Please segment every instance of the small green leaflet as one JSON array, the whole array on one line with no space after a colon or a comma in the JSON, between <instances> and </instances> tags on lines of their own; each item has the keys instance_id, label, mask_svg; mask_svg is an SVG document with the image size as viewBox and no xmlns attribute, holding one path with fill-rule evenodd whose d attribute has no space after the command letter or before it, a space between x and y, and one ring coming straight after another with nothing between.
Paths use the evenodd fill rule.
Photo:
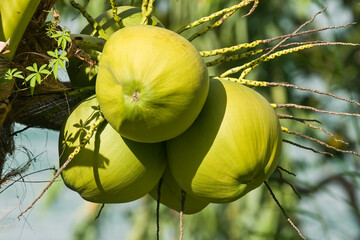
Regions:
<instances>
[{"instance_id":1,"label":"small green leaflet","mask_svg":"<svg viewBox=\"0 0 360 240\"><path fill-rule=\"evenodd\" d=\"M34 92L35 87L36 83L41 84L42 80L42 74L50 75L52 73L47 69L45 68L49 65L46 64L42 65L39 69L36 63L34 63L33 66L30 66L26 67L26 69L32 72L33 72L26 77L24 83L29 82L30 82L30 86L31 94L35 93Z\"/></svg>"}]
</instances>

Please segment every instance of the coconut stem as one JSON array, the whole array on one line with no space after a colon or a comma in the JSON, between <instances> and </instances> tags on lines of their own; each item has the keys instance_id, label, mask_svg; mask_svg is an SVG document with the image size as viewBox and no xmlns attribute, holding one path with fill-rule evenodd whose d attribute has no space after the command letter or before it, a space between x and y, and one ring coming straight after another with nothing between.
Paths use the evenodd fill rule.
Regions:
<instances>
[{"instance_id":1,"label":"coconut stem","mask_svg":"<svg viewBox=\"0 0 360 240\"><path fill-rule=\"evenodd\" d=\"M123 28L124 26L124 25L121 18L117 15L117 6L115 0L110 0L110 2L112 10L113 17L114 19L117 23L120 28Z\"/></svg>"},{"instance_id":2,"label":"coconut stem","mask_svg":"<svg viewBox=\"0 0 360 240\"><path fill-rule=\"evenodd\" d=\"M94 28L94 32L90 35L94 35L97 30L98 32L100 37L106 39L106 41L109 37L105 32L99 25L97 21L88 13L84 7L79 4L74 1L76 0L69 0L71 5L75 8L79 10L81 13L93 27Z\"/></svg>"},{"instance_id":3,"label":"coconut stem","mask_svg":"<svg viewBox=\"0 0 360 240\"><path fill-rule=\"evenodd\" d=\"M77 46L85 50L89 50L87 52L90 50L102 51L106 41L105 39L85 34L70 34L70 36L75 42Z\"/></svg>"},{"instance_id":4,"label":"coconut stem","mask_svg":"<svg viewBox=\"0 0 360 240\"><path fill-rule=\"evenodd\" d=\"M304 237L299 229L292 221L287 215L287 214L284 208L283 208L278 200L272 190L267 182L268 181L264 181L265 185L269 192L272 197L282 212L284 216L287 220L297 232L300 237L305 240L307 239Z\"/></svg>"},{"instance_id":5,"label":"coconut stem","mask_svg":"<svg viewBox=\"0 0 360 240\"><path fill-rule=\"evenodd\" d=\"M277 170L278 174L279 172L280 180L291 187L293 191L298 197L300 200L301 198L301 196L297 191L293 184L290 183L290 182L283 178L283 176L281 171L278 167Z\"/></svg>"},{"instance_id":6,"label":"coconut stem","mask_svg":"<svg viewBox=\"0 0 360 240\"><path fill-rule=\"evenodd\" d=\"M143 0L142 5L142 13L143 17L142 20L142 24L148 24L148 19L150 16L153 10L153 5L155 1L156 0Z\"/></svg>"},{"instance_id":7,"label":"coconut stem","mask_svg":"<svg viewBox=\"0 0 360 240\"><path fill-rule=\"evenodd\" d=\"M97 128L105 119L101 114L96 121L90 126L90 128L85 136L81 141L79 145L75 149L68 157L68 158L64 163L59 169L49 183L42 191L38 197L31 203L29 207L22 211L18 217L20 221L20 217L33 207L35 204L44 194L50 187L61 173L72 160L84 147L88 142L92 136L94 132L95 128Z\"/></svg>"},{"instance_id":8,"label":"coconut stem","mask_svg":"<svg viewBox=\"0 0 360 240\"><path fill-rule=\"evenodd\" d=\"M183 238L183 231L184 233L183 224L183 214L185 206L186 194L186 193L182 188L181 191L181 202L180 219L180 231L179 240L182 240Z\"/></svg>"},{"instance_id":9,"label":"coconut stem","mask_svg":"<svg viewBox=\"0 0 360 240\"><path fill-rule=\"evenodd\" d=\"M277 166L277 169L282 171L288 174L296 177L296 174L280 166Z\"/></svg>"},{"instance_id":10,"label":"coconut stem","mask_svg":"<svg viewBox=\"0 0 360 240\"><path fill-rule=\"evenodd\" d=\"M159 181L157 191L157 199L156 216L156 224L157 224L156 239L159 240L160 238L160 205L161 191L161 187L163 182L163 178L162 177Z\"/></svg>"}]
</instances>

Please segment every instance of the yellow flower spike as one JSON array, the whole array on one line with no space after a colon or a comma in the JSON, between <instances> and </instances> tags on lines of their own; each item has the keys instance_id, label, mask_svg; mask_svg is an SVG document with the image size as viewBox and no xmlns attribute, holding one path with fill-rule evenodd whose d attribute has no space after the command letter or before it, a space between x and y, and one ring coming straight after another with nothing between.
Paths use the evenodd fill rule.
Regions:
<instances>
[{"instance_id":1,"label":"yellow flower spike","mask_svg":"<svg viewBox=\"0 0 360 240\"><path fill-rule=\"evenodd\" d=\"M285 127L281 127L281 130L286 133L289 133L289 129Z\"/></svg>"},{"instance_id":2,"label":"yellow flower spike","mask_svg":"<svg viewBox=\"0 0 360 240\"><path fill-rule=\"evenodd\" d=\"M124 27L124 24L122 22L121 16L120 18L117 14L117 7L115 1L116 0L110 0L110 3L111 5L113 18L117 23L120 28Z\"/></svg>"},{"instance_id":3,"label":"yellow flower spike","mask_svg":"<svg viewBox=\"0 0 360 240\"><path fill-rule=\"evenodd\" d=\"M143 15L141 23L147 25L148 23L148 19L151 14L153 10L153 5L155 1L156 0L143 0L141 10L142 8L142 15Z\"/></svg>"},{"instance_id":4,"label":"yellow flower spike","mask_svg":"<svg viewBox=\"0 0 360 240\"><path fill-rule=\"evenodd\" d=\"M244 43L236 45L229 47L218 49L211 50L207 51L200 51L200 55L203 57L208 57L226 53L231 52L233 52L248 48L253 48L259 45L264 41L260 40L257 40L250 43Z\"/></svg>"},{"instance_id":5,"label":"yellow flower spike","mask_svg":"<svg viewBox=\"0 0 360 240\"><path fill-rule=\"evenodd\" d=\"M229 62L239 60L250 57L257 54L261 53L265 50L263 49L257 49L259 50L255 50L249 51L245 53L235 55L227 56L222 56L210 62L208 62L206 63L207 67L215 66L216 65L225 62Z\"/></svg>"},{"instance_id":6,"label":"yellow flower spike","mask_svg":"<svg viewBox=\"0 0 360 240\"><path fill-rule=\"evenodd\" d=\"M283 50L273 53L269 55L265 54L258 58L250 62L234 68L228 70L220 75L220 77L225 77L232 74L237 73L244 70L245 69L251 68L251 70L246 71L245 74L241 75L241 78L245 77L250 71L262 63L273 59L280 56L291 53L310 48L314 47L314 45L312 44L308 44L300 46L299 46L292 48Z\"/></svg>"},{"instance_id":7,"label":"yellow flower spike","mask_svg":"<svg viewBox=\"0 0 360 240\"><path fill-rule=\"evenodd\" d=\"M228 77L222 78L218 77L214 77L214 79L230 81L239 83L243 85L254 87L268 87L270 83L265 81L258 81L254 80L242 79Z\"/></svg>"},{"instance_id":8,"label":"yellow flower spike","mask_svg":"<svg viewBox=\"0 0 360 240\"><path fill-rule=\"evenodd\" d=\"M192 35L188 40L191 41L200 36L208 32L208 31L218 27L228 18L237 11L235 10L232 11L227 13L221 18L213 24L208 26L204 29Z\"/></svg>"},{"instance_id":9,"label":"yellow flower spike","mask_svg":"<svg viewBox=\"0 0 360 240\"><path fill-rule=\"evenodd\" d=\"M229 12L239 9L248 5L255 0L244 0L240 2L240 3L228 8L223 9L210 15L206 17L204 17L191 23L177 31L178 34L186 30L197 26L201 24L212 20L216 18L217 17Z\"/></svg>"}]
</instances>

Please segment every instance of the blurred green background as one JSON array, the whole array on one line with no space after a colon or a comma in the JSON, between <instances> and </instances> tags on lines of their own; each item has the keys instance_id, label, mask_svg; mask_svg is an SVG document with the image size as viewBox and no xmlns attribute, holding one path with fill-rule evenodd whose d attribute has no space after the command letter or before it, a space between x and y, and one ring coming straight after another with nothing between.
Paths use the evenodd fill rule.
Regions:
<instances>
[{"instance_id":1,"label":"blurred green background","mask_svg":"<svg viewBox=\"0 0 360 240\"><path fill-rule=\"evenodd\" d=\"M2 192L0 200L0 239L72 239L76 240L109 239L156 239L156 202L148 197L126 204L106 205L99 218L95 221L100 206L83 201L77 194L64 187L59 179L22 221L17 221L16 216L40 193L46 182L53 175L51 170L25 177L26 183L15 183L11 189ZM308 239L320 239L349 240L360 239L360 158L353 155L334 152L332 158L284 143L280 166L296 173L296 177L277 170L269 180L271 188L291 219ZM229 18L221 27L194 40L193 44L200 50L209 50L277 36L292 32L326 6L327 10L303 30L341 25L358 20L360 15L360 1L323 0L261 1L253 15L243 18L251 7L244 8ZM211 204L201 213L184 217L184 239L248 239L252 240L283 239L301 239L283 215L264 185L244 197L230 204ZM248 75L248 79L273 82L288 82L304 87L330 92L343 97L360 101L360 47L328 46L315 48L284 56L263 64ZM175 31L193 21L221 9L235 4L240 1L200 0L156 0L154 14L167 28ZM28 172L34 172L57 165L57 139L58 133L46 130L31 129L16 137L17 153L7 168L14 167L35 156L37 161ZM255 88L271 102L280 103L295 103L332 111L360 113L358 107L326 96L279 87L262 89ZM347 150L360 151L360 123L359 118L321 114L288 108L278 109L278 113L319 120L322 124L313 124L325 128L351 144ZM343 29L330 30L297 38L293 41L323 40L360 43L360 24ZM60 13L61 24L73 33L79 33L88 22L66 0L58 0L56 6ZM179 214L161 205L160 212L160 239L179 239ZM330 144L338 144L321 131L310 128L299 122L281 119L281 124L290 129L319 139ZM100 0L79 1L82 5L86 3L88 12L95 17L110 7L109 1ZM297 137L284 134L284 138L322 151L326 150L320 145ZM209 68L212 76L232 67L243 64L244 60ZM118 0L116 4L141 6L141 1ZM183 33L187 38L201 27ZM297 195L287 183L291 183L301 197ZM30 149L31 153L21 150L23 146ZM341 148L346 146L334 145Z\"/></svg>"}]
</instances>

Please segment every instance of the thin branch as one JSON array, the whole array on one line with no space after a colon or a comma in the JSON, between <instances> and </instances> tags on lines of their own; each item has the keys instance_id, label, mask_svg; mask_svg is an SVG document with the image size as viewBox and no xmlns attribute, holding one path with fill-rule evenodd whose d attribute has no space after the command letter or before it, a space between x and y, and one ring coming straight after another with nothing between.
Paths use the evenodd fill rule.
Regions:
<instances>
[{"instance_id":1,"label":"thin branch","mask_svg":"<svg viewBox=\"0 0 360 240\"><path fill-rule=\"evenodd\" d=\"M287 220L297 232L300 237L305 240L307 239L304 237L299 229L291 220L287 215L285 210L281 205L279 201L277 199L275 195L266 180L264 183L272 197L282 212L284 216Z\"/></svg>"},{"instance_id":2,"label":"thin branch","mask_svg":"<svg viewBox=\"0 0 360 240\"><path fill-rule=\"evenodd\" d=\"M349 143L341 139L336 138L335 135L321 127L315 126L305 121L304 123L303 121L303 123L311 128L320 130L321 131L330 136L334 141L339 142L347 146L349 145Z\"/></svg>"},{"instance_id":3,"label":"thin branch","mask_svg":"<svg viewBox=\"0 0 360 240\"><path fill-rule=\"evenodd\" d=\"M343 153L347 153L355 155L359 157L360 157L360 154L356 152L347 150L343 150L330 145L324 142L312 137L302 134L298 132L292 131L287 129L283 131L289 134L295 135L300 137L317 143L325 147L333 150L339 152Z\"/></svg>"},{"instance_id":4,"label":"thin branch","mask_svg":"<svg viewBox=\"0 0 360 240\"><path fill-rule=\"evenodd\" d=\"M31 175L46 171L51 170L57 170L54 168L47 168L45 169L40 170L30 173L26 174L13 181L12 183L8 185L3 189L0 191L0 195L2 193L13 185L21 180L25 181L24 180L24 178ZM0 180L1 184L0 185L5 182L7 181ZM4 179L6 176L3 178Z\"/></svg>"},{"instance_id":5,"label":"thin branch","mask_svg":"<svg viewBox=\"0 0 360 240\"><path fill-rule=\"evenodd\" d=\"M281 118L285 118L294 120L302 123L310 127L311 128L319 130L323 132L332 138L334 141L339 142L343 144L348 146L349 144L349 143L341 139L336 138L334 134L328 131L321 127L315 126L307 122L309 121L313 121L315 120L309 119L296 118L290 115L278 114L278 117ZM322 123L316 120L315 121L317 122L321 124Z\"/></svg>"},{"instance_id":6,"label":"thin branch","mask_svg":"<svg viewBox=\"0 0 360 240\"><path fill-rule=\"evenodd\" d=\"M325 95L338 99L342 101L347 101L345 102L353 103L359 106L360 106L360 103L356 101L343 98L335 95L331 93L326 92L313 89L302 87L301 87L291 84L284 82L279 83L275 82L268 82L267 86L268 85L270 87L286 87L295 89L304 91L313 92L321 95Z\"/></svg>"},{"instance_id":7,"label":"thin branch","mask_svg":"<svg viewBox=\"0 0 360 240\"><path fill-rule=\"evenodd\" d=\"M301 29L315 20L316 16L322 13L327 9L325 8L315 14L313 16L310 20L307 21L296 29L291 35L292 36L286 37L276 45L269 51L264 55L264 57L268 56L273 52L286 41L292 37L293 35L298 33Z\"/></svg>"},{"instance_id":8,"label":"thin branch","mask_svg":"<svg viewBox=\"0 0 360 240\"><path fill-rule=\"evenodd\" d=\"M300 200L301 198L300 194L299 194L294 186L289 182L285 179L283 178L282 173L279 169L276 170L279 172L280 180L284 182L292 188L293 192L297 195Z\"/></svg>"},{"instance_id":9,"label":"thin branch","mask_svg":"<svg viewBox=\"0 0 360 240\"><path fill-rule=\"evenodd\" d=\"M186 197L186 193L182 188L181 191L181 203L180 220L180 233L179 240L182 240L183 238L183 231L184 233L183 224L183 215L185 204Z\"/></svg>"},{"instance_id":10,"label":"thin branch","mask_svg":"<svg viewBox=\"0 0 360 240\"><path fill-rule=\"evenodd\" d=\"M248 13L243 16L244 18L247 17L252 14L255 10L259 3L259 0L255 0L253 6Z\"/></svg>"},{"instance_id":11,"label":"thin branch","mask_svg":"<svg viewBox=\"0 0 360 240\"><path fill-rule=\"evenodd\" d=\"M322 123L320 121L316 119L312 119L298 118L291 115L281 114L277 114L277 116L281 119L290 119L302 122L316 122L320 124Z\"/></svg>"},{"instance_id":12,"label":"thin branch","mask_svg":"<svg viewBox=\"0 0 360 240\"><path fill-rule=\"evenodd\" d=\"M323 152L310 147L307 147L299 144L292 141L290 141L285 139L281 140L286 143L288 143L300 148L312 151L312 152L325 155L330 155L328 156L334 157L334 155L328 152Z\"/></svg>"},{"instance_id":13,"label":"thin branch","mask_svg":"<svg viewBox=\"0 0 360 240\"><path fill-rule=\"evenodd\" d=\"M276 168L282 171L283 171L288 174L296 177L296 174L292 172L291 172L288 170L280 166L276 166L278 167Z\"/></svg>"},{"instance_id":14,"label":"thin branch","mask_svg":"<svg viewBox=\"0 0 360 240\"><path fill-rule=\"evenodd\" d=\"M96 217L95 218L96 221L100 216L105 206L105 204L103 203L100 208Z\"/></svg>"},{"instance_id":15,"label":"thin branch","mask_svg":"<svg viewBox=\"0 0 360 240\"><path fill-rule=\"evenodd\" d=\"M351 116L356 117L360 117L360 114L353 113L349 113L337 112L323 110L317 109L313 107L301 105L289 103L287 104L271 104L274 108L278 108L291 107L299 109L308 110L309 110L322 113L336 115Z\"/></svg>"},{"instance_id":16,"label":"thin branch","mask_svg":"<svg viewBox=\"0 0 360 240\"><path fill-rule=\"evenodd\" d=\"M9 137L11 137L16 136L16 135L29 129L30 128L32 127L28 125L29 126L27 126L20 130L16 131L9 135Z\"/></svg>"},{"instance_id":17,"label":"thin branch","mask_svg":"<svg viewBox=\"0 0 360 240\"><path fill-rule=\"evenodd\" d=\"M289 37L295 37L304 35L317 32L334 29L345 28L351 25L354 25L358 23L356 22L352 22L344 25L334 26L309 30L296 33L281 35L283 36L278 36L276 37L263 40L262 41L263 44L278 40Z\"/></svg>"},{"instance_id":18,"label":"thin branch","mask_svg":"<svg viewBox=\"0 0 360 240\"><path fill-rule=\"evenodd\" d=\"M159 240L160 238L160 205L161 191L161 187L163 182L163 178L162 177L159 181L157 191L157 198L156 215L156 224L157 228L156 235L156 239Z\"/></svg>"}]
</instances>

